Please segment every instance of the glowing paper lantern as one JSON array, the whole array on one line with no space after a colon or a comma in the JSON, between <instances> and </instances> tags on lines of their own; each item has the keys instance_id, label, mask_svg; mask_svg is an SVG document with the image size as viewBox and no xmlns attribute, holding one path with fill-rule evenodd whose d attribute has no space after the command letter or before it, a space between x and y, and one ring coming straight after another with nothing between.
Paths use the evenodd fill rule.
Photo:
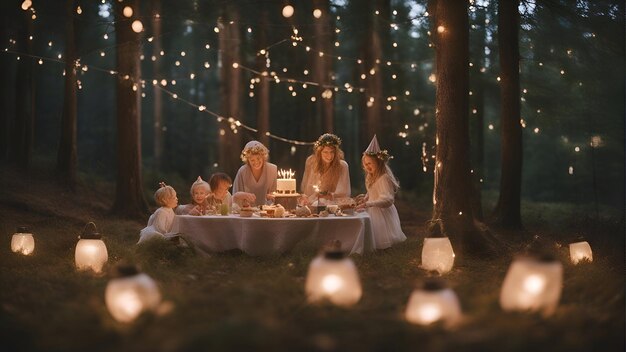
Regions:
<instances>
[{"instance_id":1,"label":"glowing paper lantern","mask_svg":"<svg viewBox=\"0 0 626 352\"><path fill-rule=\"evenodd\" d=\"M16 253L19 253L25 255L29 255L33 253L35 245L34 237L27 227L18 227L12 237L11 244L11 250Z\"/></svg>"},{"instance_id":2,"label":"glowing paper lantern","mask_svg":"<svg viewBox=\"0 0 626 352\"><path fill-rule=\"evenodd\" d=\"M405 313L405 317L408 322L421 325L429 325L437 322L441 322L448 326L456 324L461 319L461 308L457 297L453 290L447 287L442 283L438 281L427 281L422 288L414 290L409 299Z\"/></svg>"},{"instance_id":3,"label":"glowing paper lantern","mask_svg":"<svg viewBox=\"0 0 626 352\"><path fill-rule=\"evenodd\" d=\"M521 257L513 261L504 280L500 296L500 304L503 309L507 311L540 311L546 316L551 315L555 310L558 304L561 294L563 278L562 277L563 270L560 262L549 256L539 257L541 258L529 257Z\"/></svg>"},{"instance_id":4,"label":"glowing paper lantern","mask_svg":"<svg viewBox=\"0 0 626 352\"><path fill-rule=\"evenodd\" d=\"M111 315L118 321L126 323L133 321L144 311L152 311L156 309L161 301L161 295L157 285L148 275L139 272L135 266L129 265L117 267L117 277L108 282L105 292L105 300L107 308Z\"/></svg>"},{"instance_id":5,"label":"glowing paper lantern","mask_svg":"<svg viewBox=\"0 0 626 352\"><path fill-rule=\"evenodd\" d=\"M287 5L283 7L282 11L282 15L286 18L287 18L291 17L294 13L294 7L290 5Z\"/></svg>"},{"instance_id":6,"label":"glowing paper lantern","mask_svg":"<svg viewBox=\"0 0 626 352\"><path fill-rule=\"evenodd\" d=\"M582 260L586 260L592 263L593 257L591 247L587 241L578 242L569 244L570 256L571 260L573 264L578 264Z\"/></svg>"},{"instance_id":7,"label":"glowing paper lantern","mask_svg":"<svg viewBox=\"0 0 626 352\"><path fill-rule=\"evenodd\" d=\"M123 8L123 15L128 18L129 18L133 15L133 11L132 7L128 6L127 6Z\"/></svg>"},{"instance_id":8,"label":"glowing paper lantern","mask_svg":"<svg viewBox=\"0 0 626 352\"><path fill-rule=\"evenodd\" d=\"M422 251L422 263L421 267L426 270L433 271L437 271L440 275L449 272L453 267L455 256L451 243L448 237L428 237L424 239L424 243Z\"/></svg>"},{"instance_id":9,"label":"glowing paper lantern","mask_svg":"<svg viewBox=\"0 0 626 352\"><path fill-rule=\"evenodd\" d=\"M101 273L103 266L108 260L108 254L106 246L102 240L102 236L97 231L96 226L92 221L85 226L82 234L79 236L79 240L76 246L75 253L75 261L76 267L80 270L92 270L96 273Z\"/></svg>"},{"instance_id":10,"label":"glowing paper lantern","mask_svg":"<svg viewBox=\"0 0 626 352\"><path fill-rule=\"evenodd\" d=\"M340 249L340 245L313 259L309 266L305 287L306 294L309 302L316 302L326 299L336 305L345 306L349 306L358 302L362 294L362 290L358 273L356 267L351 259L346 257Z\"/></svg>"}]
</instances>

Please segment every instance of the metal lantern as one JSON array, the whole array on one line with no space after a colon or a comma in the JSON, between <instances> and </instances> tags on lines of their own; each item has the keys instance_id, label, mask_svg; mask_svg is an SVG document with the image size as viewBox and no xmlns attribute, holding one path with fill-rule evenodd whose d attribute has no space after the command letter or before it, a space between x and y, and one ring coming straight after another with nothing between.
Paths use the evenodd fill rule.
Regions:
<instances>
[{"instance_id":1,"label":"metal lantern","mask_svg":"<svg viewBox=\"0 0 626 352\"><path fill-rule=\"evenodd\" d=\"M82 234L78 237L79 239L75 251L75 261L76 267L80 270L92 270L96 273L100 273L104 265L108 259L108 254L106 246L102 240L102 236L97 231L96 226L92 221L85 226Z\"/></svg>"},{"instance_id":2,"label":"metal lantern","mask_svg":"<svg viewBox=\"0 0 626 352\"><path fill-rule=\"evenodd\" d=\"M500 298L500 304L503 309L507 311L537 311L541 312L546 316L551 315L555 310L558 304L561 294L563 279L563 269L561 263L551 256L534 257L530 256L516 258L510 266L503 283Z\"/></svg>"},{"instance_id":3,"label":"metal lantern","mask_svg":"<svg viewBox=\"0 0 626 352\"><path fill-rule=\"evenodd\" d=\"M410 296L405 313L406 320L411 323L421 325L429 325L437 322L441 322L447 326L451 326L459 322L461 317L461 308L457 297L453 290L447 287L443 282L431 280L426 282L422 288L415 289Z\"/></svg>"},{"instance_id":4,"label":"metal lantern","mask_svg":"<svg viewBox=\"0 0 626 352\"><path fill-rule=\"evenodd\" d=\"M449 272L453 267L455 256L451 243L448 237L426 237L424 241L422 252L422 263L421 267L426 270L433 271L437 271L440 275Z\"/></svg>"},{"instance_id":5,"label":"metal lantern","mask_svg":"<svg viewBox=\"0 0 626 352\"><path fill-rule=\"evenodd\" d=\"M305 287L306 294L309 302L315 302L327 299L335 305L346 306L351 306L358 302L362 294L362 290L358 273L356 267L351 259L346 257L339 247L338 248L329 250L313 259L309 266Z\"/></svg>"},{"instance_id":6,"label":"metal lantern","mask_svg":"<svg viewBox=\"0 0 626 352\"><path fill-rule=\"evenodd\" d=\"M591 248L587 241L578 242L569 244L570 257L573 264L578 264L580 261L585 260L591 262L593 261L593 256Z\"/></svg>"},{"instance_id":7,"label":"metal lantern","mask_svg":"<svg viewBox=\"0 0 626 352\"><path fill-rule=\"evenodd\" d=\"M134 265L117 266L117 273L116 277L108 282L105 292L105 300L107 308L110 313L117 321L127 323L133 321L144 311L154 311L159 305L161 301L161 295L157 285L146 273L140 273Z\"/></svg>"},{"instance_id":8,"label":"metal lantern","mask_svg":"<svg viewBox=\"0 0 626 352\"><path fill-rule=\"evenodd\" d=\"M18 227L12 237L11 244L11 250L16 253L19 253L23 255L29 255L33 253L35 247L35 243L33 235L27 227Z\"/></svg>"}]
</instances>

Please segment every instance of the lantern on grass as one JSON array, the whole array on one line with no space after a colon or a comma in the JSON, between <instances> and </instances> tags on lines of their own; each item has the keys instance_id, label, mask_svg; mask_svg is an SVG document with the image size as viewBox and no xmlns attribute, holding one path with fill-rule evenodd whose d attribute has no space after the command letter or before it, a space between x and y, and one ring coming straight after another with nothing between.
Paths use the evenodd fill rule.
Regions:
<instances>
[{"instance_id":1,"label":"lantern on grass","mask_svg":"<svg viewBox=\"0 0 626 352\"><path fill-rule=\"evenodd\" d=\"M89 222L84 228L75 249L75 261L76 267L80 270L92 270L96 273L101 273L103 266L108 260L108 254L106 246L102 240L102 236L97 231L96 225L93 222Z\"/></svg>"},{"instance_id":2,"label":"lantern on grass","mask_svg":"<svg viewBox=\"0 0 626 352\"><path fill-rule=\"evenodd\" d=\"M309 266L305 287L306 294L309 302L316 302L326 299L336 305L345 306L350 306L356 303L360 300L362 294L362 290L358 273L356 267L351 259L345 256L344 252L340 248L340 244L338 240L333 248L326 251L322 254L313 259Z\"/></svg>"},{"instance_id":3,"label":"lantern on grass","mask_svg":"<svg viewBox=\"0 0 626 352\"><path fill-rule=\"evenodd\" d=\"M453 290L447 287L442 281L436 280L429 280L424 283L422 287L414 290L411 295L408 302L405 313L406 320L411 323L421 325L429 325L437 322L441 322L447 326L451 326L459 322L461 315L461 308L457 297Z\"/></svg>"},{"instance_id":4,"label":"lantern on grass","mask_svg":"<svg viewBox=\"0 0 626 352\"><path fill-rule=\"evenodd\" d=\"M500 297L500 304L503 309L507 311L537 311L542 312L545 316L549 316L556 310L561 294L563 278L563 274L562 264L552 256L548 255L544 255L540 257L526 256L515 259L509 268L502 286Z\"/></svg>"},{"instance_id":5,"label":"lantern on grass","mask_svg":"<svg viewBox=\"0 0 626 352\"><path fill-rule=\"evenodd\" d=\"M591 247L587 241L578 242L569 244L570 257L573 264L578 264L580 261L585 260L591 262L593 261L593 257Z\"/></svg>"},{"instance_id":6,"label":"lantern on grass","mask_svg":"<svg viewBox=\"0 0 626 352\"><path fill-rule=\"evenodd\" d=\"M12 237L11 244L11 250L16 253L24 255L29 255L33 253L35 245L33 234L29 231L28 227L18 227Z\"/></svg>"},{"instance_id":7,"label":"lantern on grass","mask_svg":"<svg viewBox=\"0 0 626 352\"><path fill-rule=\"evenodd\" d=\"M121 265L116 268L116 277L109 281L106 287L105 294L105 300L107 308L110 313L117 321L127 323L133 321L144 311L154 311L159 305L161 301L161 295L157 285L147 274L139 272L136 266L132 265Z\"/></svg>"},{"instance_id":8,"label":"lantern on grass","mask_svg":"<svg viewBox=\"0 0 626 352\"><path fill-rule=\"evenodd\" d=\"M421 268L430 271L437 271L440 275L449 272L453 267L455 256L451 243L448 237L444 236L438 237L425 237L422 252L422 263Z\"/></svg>"}]
</instances>

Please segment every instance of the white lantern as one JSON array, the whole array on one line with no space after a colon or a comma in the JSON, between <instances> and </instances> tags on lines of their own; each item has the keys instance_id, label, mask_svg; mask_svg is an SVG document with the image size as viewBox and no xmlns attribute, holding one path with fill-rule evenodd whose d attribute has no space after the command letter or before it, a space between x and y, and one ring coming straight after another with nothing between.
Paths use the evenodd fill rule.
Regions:
<instances>
[{"instance_id":1,"label":"white lantern","mask_svg":"<svg viewBox=\"0 0 626 352\"><path fill-rule=\"evenodd\" d=\"M106 246L102 240L102 236L97 231L96 226L92 221L85 226L82 234L79 236L79 240L76 246L75 253L75 261L76 267L80 270L92 270L96 273L101 273L103 266L108 260L108 254Z\"/></svg>"},{"instance_id":2,"label":"white lantern","mask_svg":"<svg viewBox=\"0 0 626 352\"><path fill-rule=\"evenodd\" d=\"M11 250L16 253L19 253L25 255L29 255L33 253L35 245L34 237L27 227L18 227L12 237L11 244Z\"/></svg>"},{"instance_id":3,"label":"white lantern","mask_svg":"<svg viewBox=\"0 0 626 352\"><path fill-rule=\"evenodd\" d=\"M521 257L513 261L506 275L502 288L500 296L500 304L503 309L507 311L540 311L546 316L551 315L555 310L558 304L561 293L563 280L562 275L563 271L561 263L552 257L545 256L540 258L530 257Z\"/></svg>"},{"instance_id":4,"label":"white lantern","mask_svg":"<svg viewBox=\"0 0 626 352\"><path fill-rule=\"evenodd\" d=\"M422 251L422 263L421 267L426 270L433 271L437 271L440 275L449 272L453 267L455 256L451 243L448 237L428 237L424 239L424 243Z\"/></svg>"},{"instance_id":5,"label":"white lantern","mask_svg":"<svg viewBox=\"0 0 626 352\"><path fill-rule=\"evenodd\" d=\"M154 311L159 305L161 301L161 295L157 285L149 276L144 273L140 273L135 266L121 266L117 268L118 276L108 282L105 292L105 300L107 308L110 313L117 321L127 323L133 321L144 311Z\"/></svg>"},{"instance_id":6,"label":"white lantern","mask_svg":"<svg viewBox=\"0 0 626 352\"><path fill-rule=\"evenodd\" d=\"M593 257L591 247L587 241L578 242L569 244L570 256L571 260L573 264L578 264L582 260L586 260L592 263Z\"/></svg>"},{"instance_id":7,"label":"white lantern","mask_svg":"<svg viewBox=\"0 0 626 352\"><path fill-rule=\"evenodd\" d=\"M356 267L351 259L346 257L340 249L334 249L326 252L313 259L309 266L305 287L306 294L309 302L315 302L327 299L335 305L346 306L351 306L358 302L362 294L362 290L358 273Z\"/></svg>"},{"instance_id":8,"label":"white lantern","mask_svg":"<svg viewBox=\"0 0 626 352\"><path fill-rule=\"evenodd\" d=\"M421 325L429 325L437 322L441 322L447 326L452 326L459 322L461 317L461 308L457 297L454 291L437 281L427 281L424 286L413 291L408 302L405 313L406 320L411 323Z\"/></svg>"}]
</instances>

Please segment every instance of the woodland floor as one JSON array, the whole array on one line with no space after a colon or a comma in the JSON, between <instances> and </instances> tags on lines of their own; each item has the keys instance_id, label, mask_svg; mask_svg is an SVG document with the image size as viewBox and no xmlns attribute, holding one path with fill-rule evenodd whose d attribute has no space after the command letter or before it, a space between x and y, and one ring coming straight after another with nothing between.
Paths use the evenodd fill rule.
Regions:
<instances>
[{"instance_id":1,"label":"woodland floor","mask_svg":"<svg viewBox=\"0 0 626 352\"><path fill-rule=\"evenodd\" d=\"M555 246L558 257L564 264L564 284L560 304L554 316L545 319L536 314L506 313L501 310L498 302L499 290L515 250L507 251L492 259L466 257L444 278L459 296L464 315L463 322L452 331L439 326L421 327L403 321L403 311L409 296L416 283L429 275L419 268L421 246L430 209L412 206L407 195L400 194L397 204L407 241L387 250L352 256L360 272L364 293L360 302L350 309L305 304L304 277L315 250L301 248L280 256L252 257L236 251L203 256L159 240L138 248L135 244L147 218L133 221L108 216L113 199L113 185L84 174L77 193L68 192L51 182L48 172L35 172L29 177L4 167L0 172L0 231L4 245L0 245L0 348L5 351L193 351L200 350L267 351L449 351L625 351L624 209L601 208L598 218L590 205L523 203L523 218L527 230L514 232L494 231L509 240L512 248L522 249L534 235ZM104 307L104 291L109 275L96 276L74 270L73 253L78 233L88 221L95 221L109 250L109 268L122 259L133 261L158 282L167 308L160 314L143 316L129 326L115 322ZM25 257L10 253L10 238L16 227L27 224L36 235L35 255ZM568 262L567 243L582 233L594 249L594 262L575 266Z\"/></svg>"}]
</instances>

